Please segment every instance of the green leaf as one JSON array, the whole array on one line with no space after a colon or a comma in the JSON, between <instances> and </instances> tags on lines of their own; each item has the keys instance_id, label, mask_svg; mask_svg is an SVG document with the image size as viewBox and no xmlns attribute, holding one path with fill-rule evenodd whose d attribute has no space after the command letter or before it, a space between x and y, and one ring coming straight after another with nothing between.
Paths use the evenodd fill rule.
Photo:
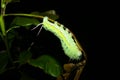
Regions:
<instances>
[{"instance_id":1,"label":"green leaf","mask_svg":"<svg viewBox=\"0 0 120 80\"><path fill-rule=\"evenodd\" d=\"M20 17L16 17L13 21L11 25L12 27L11 28L15 26L23 26L27 28L31 28L28 26L35 25L36 25L40 23L37 19L33 18Z\"/></svg>"},{"instance_id":2,"label":"green leaf","mask_svg":"<svg viewBox=\"0 0 120 80\"><path fill-rule=\"evenodd\" d=\"M27 63L27 62L31 57L32 55L30 51L25 51L21 53L20 52L19 58L19 62L21 65Z\"/></svg>"},{"instance_id":3,"label":"green leaf","mask_svg":"<svg viewBox=\"0 0 120 80\"><path fill-rule=\"evenodd\" d=\"M40 58L30 60L29 63L31 65L35 67L37 67L44 70L45 73L49 74L54 77L58 77L61 73L61 69L62 69L59 63L52 57L48 55L43 55L39 57Z\"/></svg>"},{"instance_id":4,"label":"green leaf","mask_svg":"<svg viewBox=\"0 0 120 80\"><path fill-rule=\"evenodd\" d=\"M5 70L6 72L6 68L8 61L8 56L6 52L6 51L1 51L0 54L0 74L2 74Z\"/></svg>"},{"instance_id":5,"label":"green leaf","mask_svg":"<svg viewBox=\"0 0 120 80\"><path fill-rule=\"evenodd\" d=\"M32 12L31 14L44 16L47 16L52 19L55 20L59 18L59 16L57 15L55 10L48 10L50 11L40 12Z\"/></svg>"}]
</instances>

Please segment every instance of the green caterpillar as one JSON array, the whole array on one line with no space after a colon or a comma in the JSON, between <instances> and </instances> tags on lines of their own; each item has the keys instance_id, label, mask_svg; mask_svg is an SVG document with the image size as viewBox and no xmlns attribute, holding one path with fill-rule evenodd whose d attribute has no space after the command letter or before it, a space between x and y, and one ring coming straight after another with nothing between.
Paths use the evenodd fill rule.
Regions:
<instances>
[{"instance_id":1,"label":"green caterpillar","mask_svg":"<svg viewBox=\"0 0 120 80\"><path fill-rule=\"evenodd\" d=\"M44 17L43 20L43 22L37 25L35 28L39 26L39 25L43 25L41 26L46 30L50 31L51 32L59 38L63 49L65 54L71 59L79 60L82 55L82 50L81 46L80 46L72 32L67 28L62 25L61 25L56 21L53 23L49 21L48 22L48 17Z\"/></svg>"}]
</instances>

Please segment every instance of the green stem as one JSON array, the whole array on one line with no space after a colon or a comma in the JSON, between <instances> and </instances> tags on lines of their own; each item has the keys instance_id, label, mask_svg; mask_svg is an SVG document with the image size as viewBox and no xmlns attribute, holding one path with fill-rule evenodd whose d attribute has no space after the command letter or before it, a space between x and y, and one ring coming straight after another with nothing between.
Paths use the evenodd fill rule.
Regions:
<instances>
[{"instance_id":1,"label":"green stem","mask_svg":"<svg viewBox=\"0 0 120 80\"><path fill-rule=\"evenodd\" d=\"M1 15L4 15L5 14L6 6L7 5L4 0L1 0Z\"/></svg>"},{"instance_id":2,"label":"green stem","mask_svg":"<svg viewBox=\"0 0 120 80\"><path fill-rule=\"evenodd\" d=\"M3 0L1 2L1 9L0 22L1 34L0 34L5 44L7 53L10 61L12 62L12 59L10 53L8 42L6 34L5 26L4 17L5 13L6 5Z\"/></svg>"},{"instance_id":3,"label":"green stem","mask_svg":"<svg viewBox=\"0 0 120 80\"><path fill-rule=\"evenodd\" d=\"M37 15L31 14L18 13L16 14L12 13L14 14L6 14L3 16L24 16L29 17L40 18L44 18L44 16ZM55 21L49 18L48 21L49 19L52 23L53 22Z\"/></svg>"},{"instance_id":4,"label":"green stem","mask_svg":"<svg viewBox=\"0 0 120 80\"><path fill-rule=\"evenodd\" d=\"M1 15L0 14L0 18L1 30L3 36L6 36L5 28L3 16Z\"/></svg>"},{"instance_id":5,"label":"green stem","mask_svg":"<svg viewBox=\"0 0 120 80\"><path fill-rule=\"evenodd\" d=\"M8 56L9 59L12 64L12 58L10 52L10 51L8 43L7 36L4 36L4 41L6 48Z\"/></svg>"},{"instance_id":6,"label":"green stem","mask_svg":"<svg viewBox=\"0 0 120 80\"><path fill-rule=\"evenodd\" d=\"M36 15L32 14L27 14L21 13L13 14L15 13L11 14L6 14L3 16L23 16L32 17L39 18L43 18L43 16Z\"/></svg>"}]
</instances>

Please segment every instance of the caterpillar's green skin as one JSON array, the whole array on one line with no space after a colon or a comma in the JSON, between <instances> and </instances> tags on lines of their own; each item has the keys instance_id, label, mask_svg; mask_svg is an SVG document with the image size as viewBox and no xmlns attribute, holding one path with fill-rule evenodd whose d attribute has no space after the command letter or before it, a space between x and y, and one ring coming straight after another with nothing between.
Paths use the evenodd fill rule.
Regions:
<instances>
[{"instance_id":1,"label":"caterpillar's green skin","mask_svg":"<svg viewBox=\"0 0 120 80\"><path fill-rule=\"evenodd\" d=\"M72 37L72 33L70 32L68 28L66 28L62 25L59 26L57 22L55 20L54 24L48 21L48 17L44 17L43 22L42 21L43 26L45 29L46 30L50 31L51 32L59 38L61 42L62 47L66 55L71 59L76 59L76 60L80 59L80 58L82 55L82 53L78 46L76 44Z\"/></svg>"}]
</instances>

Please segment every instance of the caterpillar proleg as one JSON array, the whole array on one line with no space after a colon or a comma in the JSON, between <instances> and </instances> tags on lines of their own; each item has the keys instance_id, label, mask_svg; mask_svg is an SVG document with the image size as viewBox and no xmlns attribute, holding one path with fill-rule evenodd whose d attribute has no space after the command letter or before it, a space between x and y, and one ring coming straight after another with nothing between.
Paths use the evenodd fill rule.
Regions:
<instances>
[{"instance_id":1,"label":"caterpillar proleg","mask_svg":"<svg viewBox=\"0 0 120 80\"><path fill-rule=\"evenodd\" d=\"M75 37L71 31L67 28L65 27L61 24L60 24L56 21L53 23L48 20L48 17L44 17L43 20L43 22L37 25L35 28L42 24L42 27L46 30L50 31L51 32L60 39L61 45L65 54L71 59L79 60L81 58L82 54L82 49L79 45Z\"/></svg>"}]
</instances>

